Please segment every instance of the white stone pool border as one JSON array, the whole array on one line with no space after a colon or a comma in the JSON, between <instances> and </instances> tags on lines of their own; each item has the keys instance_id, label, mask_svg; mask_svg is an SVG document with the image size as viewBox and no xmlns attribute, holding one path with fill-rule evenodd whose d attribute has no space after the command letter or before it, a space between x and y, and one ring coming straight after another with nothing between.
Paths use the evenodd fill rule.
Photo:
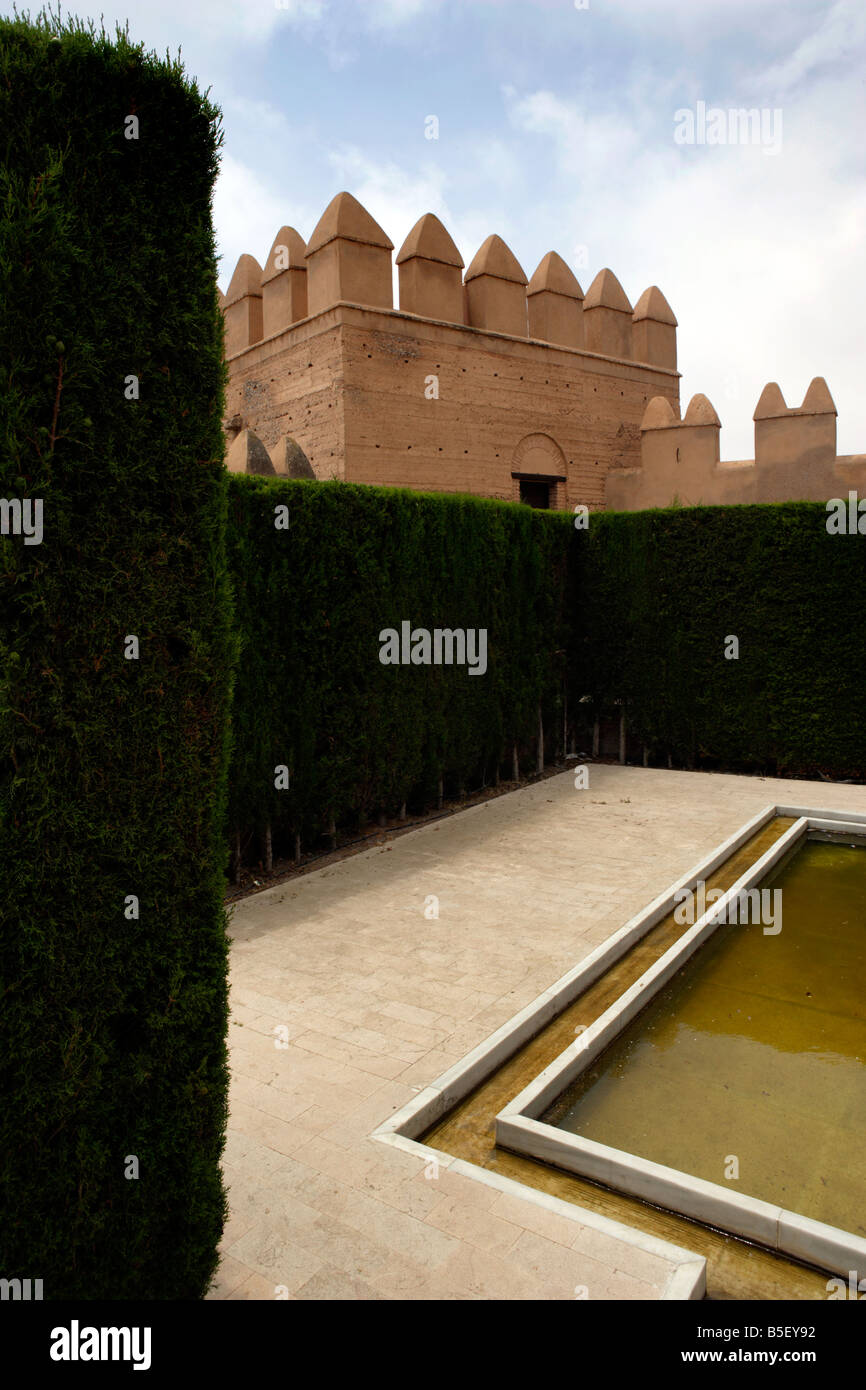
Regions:
<instances>
[{"instance_id":1,"label":"white stone pool border","mask_svg":"<svg viewBox=\"0 0 866 1390\"><path fill-rule=\"evenodd\" d=\"M775 816L802 815L799 811L773 804L765 807L615 933L521 1011L373 1131L372 1138L481 1183L530 1202L579 1225L589 1227L676 1264L661 1298L677 1300L704 1298L706 1288L706 1261L702 1256L597 1213L418 1142L418 1137L431 1127L586 990L674 908L676 893L707 878ZM853 817L832 811L810 813L828 818L834 826Z\"/></svg>"},{"instance_id":2,"label":"white stone pool border","mask_svg":"<svg viewBox=\"0 0 866 1390\"><path fill-rule=\"evenodd\" d=\"M809 830L866 835L866 815L780 806L768 807L710 857L607 942L584 964L592 970L597 958L605 957L604 970L674 906L674 894L708 874L774 816L796 817L795 822L708 911L569 1047L500 1112L496 1120L496 1141L504 1147L741 1236L839 1275L866 1268L866 1240L854 1234L540 1122L538 1118L644 1008L721 923L728 903L780 864ZM602 971L580 978L580 970L566 975L548 995L559 989L558 1013L571 980L573 998ZM544 995L501 1033L533 1011L537 1021ZM465 1067L478 1050L439 1081L438 1086ZM440 1112L455 1103L452 1094ZM508 1054L502 1051L495 1066Z\"/></svg>"}]
</instances>

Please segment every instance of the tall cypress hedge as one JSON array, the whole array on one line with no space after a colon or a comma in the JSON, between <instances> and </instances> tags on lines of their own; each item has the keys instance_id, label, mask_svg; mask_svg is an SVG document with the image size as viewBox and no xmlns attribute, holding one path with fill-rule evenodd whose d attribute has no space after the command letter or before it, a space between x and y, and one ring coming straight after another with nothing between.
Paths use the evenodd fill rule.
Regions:
<instances>
[{"instance_id":1,"label":"tall cypress hedge","mask_svg":"<svg viewBox=\"0 0 866 1390\"><path fill-rule=\"evenodd\" d=\"M866 604L866 541L861 535L829 535L824 505L805 503L710 507L594 515L575 552L580 629L575 655L575 693L589 694L596 710L610 709L616 699L625 701L628 726L656 758L669 754L678 765L861 779L866 775ZM725 658L726 637L739 640L738 659Z\"/></svg>"},{"instance_id":2,"label":"tall cypress hedge","mask_svg":"<svg viewBox=\"0 0 866 1390\"><path fill-rule=\"evenodd\" d=\"M451 791L493 780L498 764L510 767L513 744L534 756L541 705L549 746L561 745L561 703L570 618L568 556L574 532L571 517L473 498L362 486L234 476L230 479L229 546L241 649L234 703L230 817L236 831L316 837L332 822L349 827L378 810L393 814L404 801L421 806L435 802L440 778ZM468 665L382 665L380 632L408 620L413 628L487 629L487 673L470 676ZM289 769L289 788L275 787L275 767ZM277 508L287 508L288 527L277 527Z\"/></svg>"},{"instance_id":3,"label":"tall cypress hedge","mask_svg":"<svg viewBox=\"0 0 866 1390\"><path fill-rule=\"evenodd\" d=\"M127 39L45 19L0 21L0 487L3 499L42 499L45 535L36 546L11 533L0 540L0 1095L0 1275L43 1279L45 1298L188 1298L202 1295L213 1271L225 1204L219 1168L226 1112L226 942L223 890L228 710L233 655L225 551L226 496L221 426L224 374L210 203L220 141L218 113L174 61L156 59Z\"/></svg>"},{"instance_id":4,"label":"tall cypress hedge","mask_svg":"<svg viewBox=\"0 0 866 1390\"><path fill-rule=\"evenodd\" d=\"M631 739L645 745L652 761L682 766L837 778L866 777L866 636L854 616L866 606L866 545L861 537L828 535L824 506L812 503L679 509L593 516L587 531L574 531L571 517L477 499L341 484L235 477L230 480L229 550L242 650L235 703L230 822L257 854L267 825L284 851L295 833L314 841L331 823L351 830L358 820L407 802L420 810L435 802L440 777L451 791L492 780L497 765L509 769L514 744L533 767L541 706L548 752L562 750L563 696L583 747L592 713L615 713L623 702ZM488 672L479 678L458 667L381 666L379 632L405 620L418 627L487 627L489 636ZM289 788L276 789L274 771L289 769ZM275 527L275 508L287 508L289 527ZM737 660L724 656L729 636L739 640Z\"/></svg>"}]
</instances>

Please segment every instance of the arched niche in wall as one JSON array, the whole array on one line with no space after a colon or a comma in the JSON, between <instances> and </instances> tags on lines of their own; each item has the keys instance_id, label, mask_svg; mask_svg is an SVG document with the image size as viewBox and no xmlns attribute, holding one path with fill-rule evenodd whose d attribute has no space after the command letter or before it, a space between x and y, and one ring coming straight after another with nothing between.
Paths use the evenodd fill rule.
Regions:
<instances>
[{"instance_id":1,"label":"arched niche in wall","mask_svg":"<svg viewBox=\"0 0 866 1390\"><path fill-rule=\"evenodd\" d=\"M516 446L512 458L512 499L540 508L560 509L565 506L566 461L562 449L551 436L543 433L532 433L523 437Z\"/></svg>"}]
</instances>

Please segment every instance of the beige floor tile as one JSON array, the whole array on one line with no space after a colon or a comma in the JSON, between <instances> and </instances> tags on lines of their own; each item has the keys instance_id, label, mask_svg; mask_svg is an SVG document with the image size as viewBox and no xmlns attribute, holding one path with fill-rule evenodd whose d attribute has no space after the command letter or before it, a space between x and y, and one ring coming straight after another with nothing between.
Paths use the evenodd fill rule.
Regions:
<instances>
[{"instance_id":1,"label":"beige floor tile","mask_svg":"<svg viewBox=\"0 0 866 1390\"><path fill-rule=\"evenodd\" d=\"M382 1299L383 1295L370 1284L353 1277L338 1269L332 1269L325 1266L296 1291L295 1298L302 1301L373 1301Z\"/></svg>"},{"instance_id":2,"label":"beige floor tile","mask_svg":"<svg viewBox=\"0 0 866 1390\"><path fill-rule=\"evenodd\" d=\"M505 1256L523 1232L521 1228L470 1202L465 1202L455 1197L446 1197L430 1211L426 1218L427 1223L494 1255Z\"/></svg>"},{"instance_id":3,"label":"beige floor tile","mask_svg":"<svg viewBox=\"0 0 866 1390\"><path fill-rule=\"evenodd\" d=\"M497 1197L491 1208L492 1214L543 1237L570 1248L575 1245L578 1233L586 1229L577 1225L575 1221L548 1210L539 1204L504 1193Z\"/></svg>"},{"instance_id":4,"label":"beige floor tile","mask_svg":"<svg viewBox=\"0 0 866 1390\"><path fill-rule=\"evenodd\" d=\"M249 1266L234 1258L229 1255L222 1255L215 1280L207 1296L208 1300L222 1300L230 1297L254 1272Z\"/></svg>"},{"instance_id":5,"label":"beige floor tile","mask_svg":"<svg viewBox=\"0 0 866 1390\"><path fill-rule=\"evenodd\" d=\"M522 789L246 899L232 909L231 1117L224 1162L231 1214L223 1242L222 1297L274 1299L278 1283L294 1298L572 1299L584 1284L590 1300L658 1297L671 1267L652 1255L444 1168L430 1180L420 1159L371 1141L372 1130L574 965L754 813L774 800L866 811L866 788L601 765L591 766L591 793L575 792L569 772ZM440 919L429 923L421 913L429 892L440 897ZM273 1046L278 1025L288 1029L288 1049Z\"/></svg>"}]
</instances>

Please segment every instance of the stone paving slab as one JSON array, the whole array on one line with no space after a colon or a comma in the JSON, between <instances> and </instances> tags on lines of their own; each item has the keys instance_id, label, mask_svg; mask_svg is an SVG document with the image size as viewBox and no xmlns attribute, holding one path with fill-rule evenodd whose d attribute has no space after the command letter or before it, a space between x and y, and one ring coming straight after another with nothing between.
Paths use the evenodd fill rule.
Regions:
<instances>
[{"instance_id":1,"label":"stone paving slab","mask_svg":"<svg viewBox=\"0 0 866 1390\"><path fill-rule=\"evenodd\" d=\"M231 1207L213 1299L654 1299L662 1295L674 1263L443 1168L433 1177L419 1157L369 1139L377 1126L620 927L625 921L767 804L783 803L866 812L866 787L592 764L589 789L576 790L567 772L408 833L393 841L245 899L232 911L230 1122L224 1165ZM431 897L438 898L438 919L424 916Z\"/></svg>"}]
</instances>

